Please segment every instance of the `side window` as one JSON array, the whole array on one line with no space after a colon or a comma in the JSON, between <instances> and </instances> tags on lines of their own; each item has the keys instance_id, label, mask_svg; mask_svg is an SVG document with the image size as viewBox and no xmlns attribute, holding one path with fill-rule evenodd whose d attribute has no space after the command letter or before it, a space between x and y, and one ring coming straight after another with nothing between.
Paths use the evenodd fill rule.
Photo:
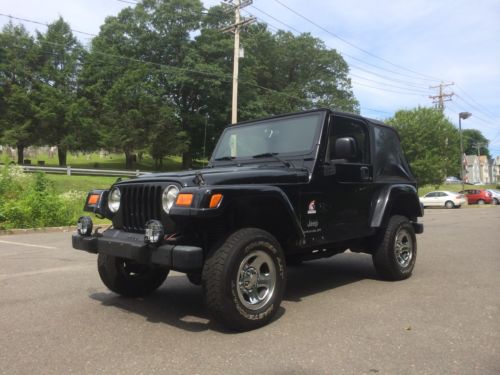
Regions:
<instances>
[{"instance_id":1,"label":"side window","mask_svg":"<svg viewBox=\"0 0 500 375\"><path fill-rule=\"evenodd\" d=\"M430 193L429 193L424 197L430 198L431 197L435 197L436 195L436 193L432 192Z\"/></svg>"},{"instance_id":2,"label":"side window","mask_svg":"<svg viewBox=\"0 0 500 375\"><path fill-rule=\"evenodd\" d=\"M337 159L335 152L335 141L340 138L347 137L351 137L356 141L357 147L357 156L347 161L353 163L363 163L365 164L370 163L369 142L368 133L366 127L363 123L353 119L334 116L332 121L333 125L333 130L330 130L329 144L328 151L330 160Z\"/></svg>"},{"instance_id":3,"label":"side window","mask_svg":"<svg viewBox=\"0 0 500 375\"><path fill-rule=\"evenodd\" d=\"M439 191L438 196L442 197L446 197L448 195L444 194L446 193L440 192Z\"/></svg>"}]
</instances>

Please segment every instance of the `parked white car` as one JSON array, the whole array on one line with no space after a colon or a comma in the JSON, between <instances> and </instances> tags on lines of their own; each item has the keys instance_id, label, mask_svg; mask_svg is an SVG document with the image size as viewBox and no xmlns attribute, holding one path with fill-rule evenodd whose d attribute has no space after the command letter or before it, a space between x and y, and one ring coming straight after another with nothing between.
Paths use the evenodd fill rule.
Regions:
<instances>
[{"instance_id":1,"label":"parked white car","mask_svg":"<svg viewBox=\"0 0 500 375\"><path fill-rule=\"evenodd\" d=\"M467 202L466 197L463 195L455 192L445 191L435 191L428 193L419 199L424 207L439 207L452 208L459 207Z\"/></svg>"},{"instance_id":2,"label":"parked white car","mask_svg":"<svg viewBox=\"0 0 500 375\"><path fill-rule=\"evenodd\" d=\"M491 189L487 189L487 191L491 193L493 199L492 204L496 205L500 204L500 190Z\"/></svg>"}]
</instances>

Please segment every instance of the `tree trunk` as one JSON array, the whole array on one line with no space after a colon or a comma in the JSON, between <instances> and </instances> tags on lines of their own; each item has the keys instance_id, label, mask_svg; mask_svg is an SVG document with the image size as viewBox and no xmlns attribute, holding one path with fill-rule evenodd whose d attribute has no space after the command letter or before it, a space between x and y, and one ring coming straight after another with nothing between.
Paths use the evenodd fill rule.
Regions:
<instances>
[{"instance_id":1,"label":"tree trunk","mask_svg":"<svg viewBox=\"0 0 500 375\"><path fill-rule=\"evenodd\" d=\"M125 168L129 170L131 170L133 167L133 155L131 151L130 150L126 150L124 151L125 155Z\"/></svg>"},{"instance_id":2,"label":"tree trunk","mask_svg":"<svg viewBox=\"0 0 500 375\"><path fill-rule=\"evenodd\" d=\"M183 153L182 158L182 169L190 169L192 166L192 155L191 151L187 151Z\"/></svg>"},{"instance_id":3,"label":"tree trunk","mask_svg":"<svg viewBox=\"0 0 500 375\"><path fill-rule=\"evenodd\" d=\"M16 162L20 165L23 165L24 163L24 152L25 146L23 145L18 144L17 147L17 155L18 161Z\"/></svg>"},{"instance_id":4,"label":"tree trunk","mask_svg":"<svg viewBox=\"0 0 500 375\"><path fill-rule=\"evenodd\" d=\"M66 149L59 146L58 147L58 154L59 166L61 167L65 167L67 164L67 151Z\"/></svg>"}]
</instances>

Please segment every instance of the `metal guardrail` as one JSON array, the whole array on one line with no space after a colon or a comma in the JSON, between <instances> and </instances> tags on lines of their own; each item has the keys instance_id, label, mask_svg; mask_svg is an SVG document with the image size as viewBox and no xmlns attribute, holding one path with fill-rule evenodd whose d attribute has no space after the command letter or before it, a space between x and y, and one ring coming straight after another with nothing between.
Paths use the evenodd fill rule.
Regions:
<instances>
[{"instance_id":1,"label":"metal guardrail","mask_svg":"<svg viewBox=\"0 0 500 375\"><path fill-rule=\"evenodd\" d=\"M106 176L129 177L139 176L142 175L149 174L152 172L146 172L138 170L133 171L129 170L116 170L98 169L94 169L72 168L71 166L63 167L50 167L42 166L22 165L23 170L26 172L43 172L57 174L65 174L69 176L74 175L87 175Z\"/></svg>"}]
</instances>

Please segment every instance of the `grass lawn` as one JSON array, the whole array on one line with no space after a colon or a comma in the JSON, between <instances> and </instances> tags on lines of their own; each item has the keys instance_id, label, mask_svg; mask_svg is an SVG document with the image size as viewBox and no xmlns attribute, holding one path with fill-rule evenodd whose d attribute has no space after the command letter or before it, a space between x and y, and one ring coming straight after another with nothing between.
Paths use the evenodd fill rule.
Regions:
<instances>
[{"instance_id":1,"label":"grass lawn","mask_svg":"<svg viewBox=\"0 0 500 375\"><path fill-rule=\"evenodd\" d=\"M81 176L71 175L73 176L50 174L45 174L49 180L54 182L54 187L58 193L63 193L69 191L80 191L87 192L94 189L106 189L110 187L117 179L117 177L93 176Z\"/></svg>"},{"instance_id":2,"label":"grass lawn","mask_svg":"<svg viewBox=\"0 0 500 375\"><path fill-rule=\"evenodd\" d=\"M106 169L121 170L125 169L125 157L123 153L112 153L102 157L98 152L88 154L78 153L68 153L67 158L67 164L75 168L85 168ZM158 171L175 171L182 169L182 160L181 156L170 156L164 158L162 167ZM39 153L35 156L27 157L24 158L31 160L31 164L36 166L40 160L45 162L45 166L58 167L58 160L57 155L51 157L46 153ZM133 170L150 171L155 171L154 161L148 154L144 154L143 159L134 163ZM193 161L194 167L201 166L201 161Z\"/></svg>"}]
</instances>

